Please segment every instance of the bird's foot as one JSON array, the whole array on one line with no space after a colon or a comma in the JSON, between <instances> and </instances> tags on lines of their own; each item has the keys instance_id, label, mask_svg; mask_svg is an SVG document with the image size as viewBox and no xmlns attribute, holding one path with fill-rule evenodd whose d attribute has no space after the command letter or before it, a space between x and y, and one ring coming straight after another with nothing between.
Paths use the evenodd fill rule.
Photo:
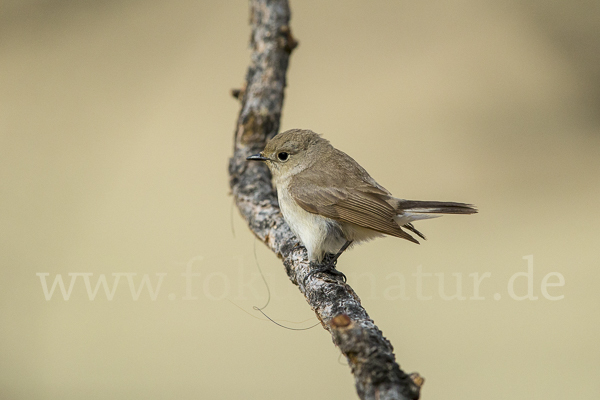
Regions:
<instances>
[{"instance_id":1,"label":"bird's foot","mask_svg":"<svg viewBox=\"0 0 600 400\"><path fill-rule=\"evenodd\" d=\"M327 254L321 264L312 262L310 264L312 268L311 269L305 278L303 282L305 287L308 279L314 274L322 272L330 274L336 277L341 277L344 283L347 281L345 274L337 270L335 267L337 263L337 257L331 254Z\"/></svg>"}]
</instances>

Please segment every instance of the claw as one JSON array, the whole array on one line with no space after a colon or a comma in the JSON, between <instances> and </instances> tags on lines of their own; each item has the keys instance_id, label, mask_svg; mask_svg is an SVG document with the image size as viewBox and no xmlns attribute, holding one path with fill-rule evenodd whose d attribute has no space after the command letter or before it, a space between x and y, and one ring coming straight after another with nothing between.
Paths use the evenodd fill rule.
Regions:
<instances>
[{"instance_id":1,"label":"claw","mask_svg":"<svg viewBox=\"0 0 600 400\"><path fill-rule=\"evenodd\" d=\"M345 274L335 269L336 260L334 262L323 265L319 265L317 268L311 269L303 281L304 286L306 287L306 283L309 278L314 274L322 272L330 274L336 276L341 276L344 283L347 281Z\"/></svg>"},{"instance_id":2,"label":"claw","mask_svg":"<svg viewBox=\"0 0 600 400\"><path fill-rule=\"evenodd\" d=\"M304 287L306 287L306 280L314 274L320 272L326 272L331 274L335 276L341 276L345 284L346 280L346 276L341 272L335 269L336 263L337 265L337 260L342 253L351 245L352 241L346 241L346 242L338 252L338 253L334 255L330 254L326 254L326 260L316 268L311 270L308 274L303 281Z\"/></svg>"}]
</instances>

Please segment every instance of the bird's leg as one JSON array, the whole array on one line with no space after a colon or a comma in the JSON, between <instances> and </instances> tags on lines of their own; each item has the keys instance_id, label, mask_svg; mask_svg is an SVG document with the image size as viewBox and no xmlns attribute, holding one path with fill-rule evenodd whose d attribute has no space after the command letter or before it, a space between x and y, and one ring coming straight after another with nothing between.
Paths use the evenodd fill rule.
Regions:
<instances>
[{"instance_id":1,"label":"bird's leg","mask_svg":"<svg viewBox=\"0 0 600 400\"><path fill-rule=\"evenodd\" d=\"M348 241L348 239L346 242L330 261L328 265L329 267L334 268L337 262L337 260L341 255L353 242L352 240Z\"/></svg>"},{"instance_id":2,"label":"bird's leg","mask_svg":"<svg viewBox=\"0 0 600 400\"><path fill-rule=\"evenodd\" d=\"M338 252L334 256L330 258L330 254L326 254L326 260L318 266L310 271L304 279L304 286L306 286L306 280L314 274L320 272L326 272L336 276L341 276L344 282L346 282L346 276L341 272L334 268L337 264L337 260L342 253L351 245L353 241L347 241Z\"/></svg>"}]
</instances>

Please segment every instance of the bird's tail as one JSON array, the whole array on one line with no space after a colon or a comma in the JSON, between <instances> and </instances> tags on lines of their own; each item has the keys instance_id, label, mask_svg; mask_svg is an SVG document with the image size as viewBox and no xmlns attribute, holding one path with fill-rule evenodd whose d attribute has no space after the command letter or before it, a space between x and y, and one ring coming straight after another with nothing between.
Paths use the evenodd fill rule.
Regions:
<instances>
[{"instance_id":1,"label":"bird's tail","mask_svg":"<svg viewBox=\"0 0 600 400\"><path fill-rule=\"evenodd\" d=\"M402 213L406 212L418 214L470 214L477 213L477 209L473 205L461 203L453 202L427 201L403 200L398 198L397 210Z\"/></svg>"},{"instance_id":2,"label":"bird's tail","mask_svg":"<svg viewBox=\"0 0 600 400\"><path fill-rule=\"evenodd\" d=\"M412 222L417 220L435 218L441 216L440 214L471 214L479 212L473 205L453 202L427 201L421 201L397 199L396 209L398 213L395 219L399 226L403 227L424 239L427 238L413 226ZM418 243L415 239L414 242Z\"/></svg>"}]
</instances>

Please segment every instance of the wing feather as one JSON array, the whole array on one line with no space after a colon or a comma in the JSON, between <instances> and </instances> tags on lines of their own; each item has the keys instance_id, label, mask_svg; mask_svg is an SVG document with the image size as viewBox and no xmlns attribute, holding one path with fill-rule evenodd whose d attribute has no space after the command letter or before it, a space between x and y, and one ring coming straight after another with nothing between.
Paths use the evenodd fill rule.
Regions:
<instances>
[{"instance_id":1,"label":"wing feather","mask_svg":"<svg viewBox=\"0 0 600 400\"><path fill-rule=\"evenodd\" d=\"M418 243L413 237L403 230L394 220L397 212L393 206L385 200L390 198L389 192L382 188L365 181L345 187L336 187L334 183L340 180L328 179L326 175L321 174L318 178L319 184L309 169L293 176L288 189L293 199L306 211L339 221L353 224L386 234L406 239L413 242ZM324 180L328 185L321 184Z\"/></svg>"}]
</instances>

